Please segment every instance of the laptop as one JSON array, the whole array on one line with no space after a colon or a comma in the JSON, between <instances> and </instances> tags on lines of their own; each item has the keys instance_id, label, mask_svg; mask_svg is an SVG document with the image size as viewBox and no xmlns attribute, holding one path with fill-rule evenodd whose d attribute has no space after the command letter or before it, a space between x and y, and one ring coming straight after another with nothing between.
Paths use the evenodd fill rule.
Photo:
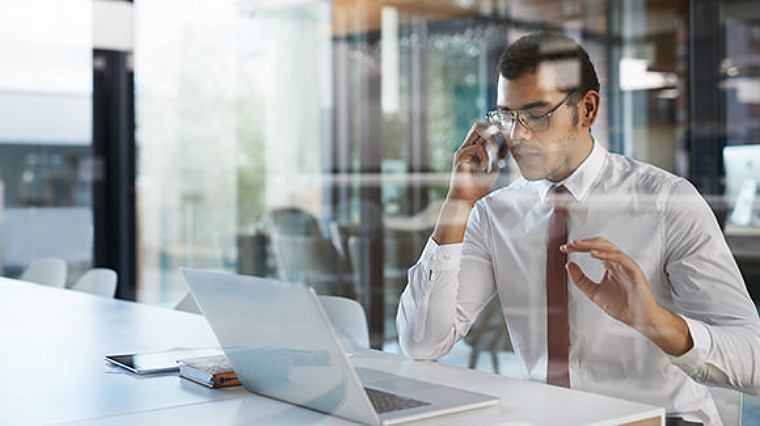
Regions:
<instances>
[{"instance_id":1,"label":"laptop","mask_svg":"<svg viewBox=\"0 0 760 426\"><path fill-rule=\"evenodd\" d=\"M265 278L212 271L183 268L181 272L200 309L216 335L223 350L244 387L249 391L353 421L376 425L394 424L498 404L499 398L412 379L377 370L352 367L328 318L314 290L302 284L284 282Z\"/></svg>"}]
</instances>

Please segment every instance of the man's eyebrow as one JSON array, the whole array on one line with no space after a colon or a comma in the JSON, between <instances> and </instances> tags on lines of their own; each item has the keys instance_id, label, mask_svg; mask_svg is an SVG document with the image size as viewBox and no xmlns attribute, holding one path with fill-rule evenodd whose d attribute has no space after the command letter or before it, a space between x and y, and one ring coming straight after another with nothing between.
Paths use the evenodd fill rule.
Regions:
<instances>
[{"instance_id":1,"label":"man's eyebrow","mask_svg":"<svg viewBox=\"0 0 760 426\"><path fill-rule=\"evenodd\" d=\"M549 105L547 102L543 101L538 101L523 105L516 109L517 111L530 109L538 107L544 107ZM513 111L513 110L505 106L501 105L497 105L496 108L497 109L508 111Z\"/></svg>"}]
</instances>

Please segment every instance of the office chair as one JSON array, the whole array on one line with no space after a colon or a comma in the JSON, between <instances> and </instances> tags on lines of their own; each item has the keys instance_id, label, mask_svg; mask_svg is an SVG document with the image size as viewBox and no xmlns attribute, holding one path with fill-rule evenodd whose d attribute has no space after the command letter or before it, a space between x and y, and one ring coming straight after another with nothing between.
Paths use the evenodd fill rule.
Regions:
<instances>
[{"instance_id":1,"label":"office chair","mask_svg":"<svg viewBox=\"0 0 760 426\"><path fill-rule=\"evenodd\" d=\"M118 274L113 270L109 268L94 268L89 270L78 279L70 288L71 290L83 292L110 298L114 296L117 288Z\"/></svg>"},{"instance_id":2,"label":"office chair","mask_svg":"<svg viewBox=\"0 0 760 426\"><path fill-rule=\"evenodd\" d=\"M300 208L294 207L285 207L270 209L266 214L263 221L265 231L269 233L273 233L293 235L321 235L318 221L314 215Z\"/></svg>"},{"instance_id":3,"label":"office chair","mask_svg":"<svg viewBox=\"0 0 760 426\"><path fill-rule=\"evenodd\" d=\"M326 312L345 350L369 349L369 334L366 316L365 312L361 304L355 300L343 297L322 295L324 296L319 296L320 301Z\"/></svg>"},{"instance_id":4,"label":"office chair","mask_svg":"<svg viewBox=\"0 0 760 426\"><path fill-rule=\"evenodd\" d=\"M476 367L479 356L481 352L486 351L490 354L494 373L499 374L499 368L498 353L504 351L511 351L513 350L510 338L508 334L500 302L498 297L494 297L487 305L481 313L471 328L468 334L464 338L465 341L472 349L469 362L469 368L473 369Z\"/></svg>"},{"instance_id":5,"label":"office chair","mask_svg":"<svg viewBox=\"0 0 760 426\"><path fill-rule=\"evenodd\" d=\"M44 285L63 288L65 286L67 274L67 265L65 261L59 258L50 257L38 260L29 265L22 273L19 279Z\"/></svg>"},{"instance_id":6,"label":"office chair","mask_svg":"<svg viewBox=\"0 0 760 426\"><path fill-rule=\"evenodd\" d=\"M295 235L274 233L270 237L279 279L290 282L301 282L313 287L318 294L338 295L353 298L357 296L357 291L345 259L341 257L330 239L319 235Z\"/></svg>"},{"instance_id":7,"label":"office chair","mask_svg":"<svg viewBox=\"0 0 760 426\"><path fill-rule=\"evenodd\" d=\"M399 298L407 283L407 274L410 267L414 265L422 252L432 229L405 230L386 228L383 234L383 286L385 302L384 311L385 318L395 318ZM349 235L346 239L346 253L352 267L354 278L359 288L361 262L359 258L361 239L360 235ZM394 341L397 337L394 321L386 327L385 339Z\"/></svg>"}]
</instances>

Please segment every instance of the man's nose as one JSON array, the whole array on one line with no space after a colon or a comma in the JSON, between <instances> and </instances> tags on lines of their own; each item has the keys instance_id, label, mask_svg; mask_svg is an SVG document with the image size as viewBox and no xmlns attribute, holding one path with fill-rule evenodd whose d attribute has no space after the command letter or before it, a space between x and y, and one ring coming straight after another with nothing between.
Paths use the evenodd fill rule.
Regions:
<instances>
[{"instance_id":1,"label":"man's nose","mask_svg":"<svg viewBox=\"0 0 760 426\"><path fill-rule=\"evenodd\" d=\"M510 139L515 140L529 140L532 136L533 132L528 128L518 119L514 123L510 132Z\"/></svg>"}]
</instances>

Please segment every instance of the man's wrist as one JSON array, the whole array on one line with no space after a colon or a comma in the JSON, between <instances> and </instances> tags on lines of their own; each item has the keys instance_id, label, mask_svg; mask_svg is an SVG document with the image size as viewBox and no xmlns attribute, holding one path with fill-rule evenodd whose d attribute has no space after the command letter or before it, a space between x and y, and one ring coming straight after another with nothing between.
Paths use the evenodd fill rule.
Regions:
<instances>
[{"instance_id":1,"label":"man's wrist","mask_svg":"<svg viewBox=\"0 0 760 426\"><path fill-rule=\"evenodd\" d=\"M461 243L463 239L467 221L474 204L468 201L447 198L442 205L439 217L434 230L432 238L438 245L454 244Z\"/></svg>"},{"instance_id":2,"label":"man's wrist","mask_svg":"<svg viewBox=\"0 0 760 426\"><path fill-rule=\"evenodd\" d=\"M449 205L450 206L456 206L463 209L471 209L477 201L477 200L464 199L455 197L448 193L447 196L444 200L443 206Z\"/></svg>"},{"instance_id":3,"label":"man's wrist","mask_svg":"<svg viewBox=\"0 0 760 426\"><path fill-rule=\"evenodd\" d=\"M653 315L650 316L645 323L636 327L639 331L669 355L676 357L680 356L688 352L694 345L694 343L687 323L681 318L663 307L658 305Z\"/></svg>"}]
</instances>

